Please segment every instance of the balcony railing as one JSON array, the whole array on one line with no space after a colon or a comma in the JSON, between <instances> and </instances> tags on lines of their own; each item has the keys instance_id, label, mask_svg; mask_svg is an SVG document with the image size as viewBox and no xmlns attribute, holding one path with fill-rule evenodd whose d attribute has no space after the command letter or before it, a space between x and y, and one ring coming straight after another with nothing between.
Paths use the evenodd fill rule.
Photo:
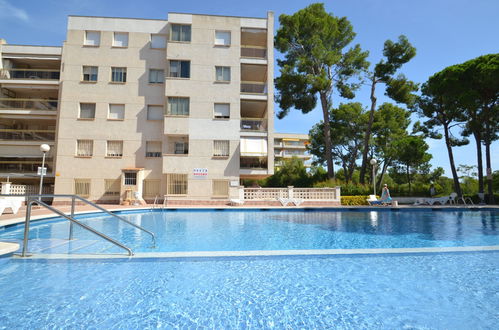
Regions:
<instances>
[{"instance_id":1,"label":"balcony railing","mask_svg":"<svg viewBox=\"0 0 499 330\"><path fill-rule=\"evenodd\" d=\"M297 150L285 150L283 154L285 155L283 156L305 156L305 151Z\"/></svg>"},{"instance_id":2,"label":"balcony railing","mask_svg":"<svg viewBox=\"0 0 499 330\"><path fill-rule=\"evenodd\" d=\"M266 48L262 48L255 46L241 46L241 57L245 58L266 59L267 57L267 50Z\"/></svg>"},{"instance_id":3,"label":"balcony railing","mask_svg":"<svg viewBox=\"0 0 499 330\"><path fill-rule=\"evenodd\" d=\"M256 158L258 157L253 158L245 157L241 157L240 160L240 168L243 169L267 169L268 167L266 158Z\"/></svg>"},{"instance_id":4,"label":"balcony railing","mask_svg":"<svg viewBox=\"0 0 499 330\"><path fill-rule=\"evenodd\" d=\"M241 124L240 129L243 131L253 131L266 132L267 130L267 122L265 119L253 118L242 118L241 120Z\"/></svg>"},{"instance_id":5,"label":"balcony railing","mask_svg":"<svg viewBox=\"0 0 499 330\"><path fill-rule=\"evenodd\" d=\"M296 141L287 141L283 143L284 147L294 147L305 148L305 144L304 142Z\"/></svg>"},{"instance_id":6,"label":"balcony railing","mask_svg":"<svg viewBox=\"0 0 499 330\"><path fill-rule=\"evenodd\" d=\"M0 172L19 173L32 174L36 174L39 166L40 168L42 161L0 161ZM52 166L46 162L45 165L47 168L47 173L52 173Z\"/></svg>"},{"instance_id":7,"label":"balcony railing","mask_svg":"<svg viewBox=\"0 0 499 330\"><path fill-rule=\"evenodd\" d=\"M35 141L55 141L55 130L41 130L19 129L0 129L0 140L12 140Z\"/></svg>"},{"instance_id":8,"label":"balcony railing","mask_svg":"<svg viewBox=\"0 0 499 330\"><path fill-rule=\"evenodd\" d=\"M34 99L12 98L0 98L0 109L8 109L31 110L57 110L58 100L38 99Z\"/></svg>"},{"instance_id":9,"label":"balcony railing","mask_svg":"<svg viewBox=\"0 0 499 330\"><path fill-rule=\"evenodd\" d=\"M260 94L267 94L267 87L266 83L262 82L261 82L242 81L241 84L241 93Z\"/></svg>"},{"instance_id":10,"label":"balcony railing","mask_svg":"<svg viewBox=\"0 0 499 330\"><path fill-rule=\"evenodd\" d=\"M60 76L60 71L51 69L22 69L15 68L11 69L0 69L0 79L25 79L46 80L59 80Z\"/></svg>"}]
</instances>

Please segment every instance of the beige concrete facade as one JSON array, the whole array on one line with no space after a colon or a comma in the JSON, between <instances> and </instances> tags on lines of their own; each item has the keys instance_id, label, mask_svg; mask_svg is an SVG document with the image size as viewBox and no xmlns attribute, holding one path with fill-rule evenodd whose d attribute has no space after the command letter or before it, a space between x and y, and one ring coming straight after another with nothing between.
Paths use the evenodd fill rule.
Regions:
<instances>
[{"instance_id":1,"label":"beige concrete facade","mask_svg":"<svg viewBox=\"0 0 499 330\"><path fill-rule=\"evenodd\" d=\"M152 200L156 196L168 195L168 199L201 200L238 198L239 178L263 177L273 174L273 14L269 13L266 19L169 13L168 20L154 20L69 16L67 38L63 46L56 145L55 194L80 194L92 200L114 202L141 199ZM187 102L188 112L174 113L172 102ZM126 71L126 82L117 82L112 80L123 80L123 67ZM167 40L162 48L161 39ZM222 112L228 107L228 113Z\"/></svg>"}]
</instances>

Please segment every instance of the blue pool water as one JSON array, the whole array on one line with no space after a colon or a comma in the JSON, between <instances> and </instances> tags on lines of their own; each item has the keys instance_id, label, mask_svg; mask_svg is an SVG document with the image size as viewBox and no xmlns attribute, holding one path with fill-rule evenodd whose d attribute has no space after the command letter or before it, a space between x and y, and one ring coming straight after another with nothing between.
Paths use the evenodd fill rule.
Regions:
<instances>
[{"instance_id":1,"label":"blue pool water","mask_svg":"<svg viewBox=\"0 0 499 330\"><path fill-rule=\"evenodd\" d=\"M126 218L155 233L158 241L155 249L151 248L151 240L149 235L111 217L83 217L82 221L128 246L137 252L208 251L318 249L386 248L476 246L499 245L499 211L430 211L413 212L405 211L396 212L386 211L372 212L358 211L337 212L333 211L319 212L248 211L244 212L218 211L172 212L149 212L121 214ZM29 250L33 252L54 253L123 253L123 251L75 225L75 242L67 243L69 224L66 220L32 222ZM23 224L0 231L0 240L21 240L23 236Z\"/></svg>"},{"instance_id":2,"label":"blue pool water","mask_svg":"<svg viewBox=\"0 0 499 330\"><path fill-rule=\"evenodd\" d=\"M496 329L499 322L499 251L482 252L364 255L197 258L67 259L23 259L7 257L0 258L0 329L25 329L81 328L104 329L189 328L268 328L285 329L308 328L357 329ZM121 215L156 233L158 240L157 248L151 248L149 236L111 217L80 216L80 220L129 246L136 252L260 250L481 246L499 245L499 212L493 210L481 211L343 211L296 211L290 212L266 211L194 211L125 213ZM29 251L44 253L124 253L112 245L75 226L75 241L67 242L69 226L65 220L56 219L32 222ZM21 241L23 225L0 228L0 241Z\"/></svg>"},{"instance_id":3,"label":"blue pool water","mask_svg":"<svg viewBox=\"0 0 499 330\"><path fill-rule=\"evenodd\" d=\"M194 260L138 259L115 261L88 261L73 260L43 261L15 259L0 261L0 329L20 329L87 328L96 329L205 328L222 329L226 328L279 329L315 328L352 329L496 329L499 322L499 252L478 253L340 257L288 257Z\"/></svg>"}]
</instances>

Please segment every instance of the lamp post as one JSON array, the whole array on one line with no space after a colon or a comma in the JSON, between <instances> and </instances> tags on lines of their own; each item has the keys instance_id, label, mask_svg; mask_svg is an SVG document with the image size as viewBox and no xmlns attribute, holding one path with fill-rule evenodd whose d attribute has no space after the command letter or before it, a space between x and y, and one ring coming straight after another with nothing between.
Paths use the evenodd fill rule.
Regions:
<instances>
[{"instance_id":1,"label":"lamp post","mask_svg":"<svg viewBox=\"0 0 499 330\"><path fill-rule=\"evenodd\" d=\"M47 144L43 144L41 145L40 146L40 152L41 150L43 154L42 161L42 165L40 174L40 178L39 197L39 201L41 201L41 197L42 191L43 182L44 170L46 153L49 151L50 151L50 146Z\"/></svg>"},{"instance_id":2,"label":"lamp post","mask_svg":"<svg viewBox=\"0 0 499 330\"><path fill-rule=\"evenodd\" d=\"M373 187L373 192L376 197L376 179L375 174L377 161L374 158L370 160L370 164L372 165L372 169Z\"/></svg>"}]
</instances>

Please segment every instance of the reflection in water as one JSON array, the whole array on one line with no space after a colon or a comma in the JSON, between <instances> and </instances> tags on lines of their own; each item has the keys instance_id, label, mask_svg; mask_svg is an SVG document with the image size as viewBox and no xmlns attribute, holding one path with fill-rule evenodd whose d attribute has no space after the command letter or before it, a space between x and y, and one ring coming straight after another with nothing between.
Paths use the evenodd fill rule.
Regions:
<instances>
[{"instance_id":1,"label":"reflection in water","mask_svg":"<svg viewBox=\"0 0 499 330\"><path fill-rule=\"evenodd\" d=\"M370 211L369 214L370 219L371 223L372 226L375 227L379 224L377 223L378 219L378 212L374 211Z\"/></svg>"}]
</instances>

